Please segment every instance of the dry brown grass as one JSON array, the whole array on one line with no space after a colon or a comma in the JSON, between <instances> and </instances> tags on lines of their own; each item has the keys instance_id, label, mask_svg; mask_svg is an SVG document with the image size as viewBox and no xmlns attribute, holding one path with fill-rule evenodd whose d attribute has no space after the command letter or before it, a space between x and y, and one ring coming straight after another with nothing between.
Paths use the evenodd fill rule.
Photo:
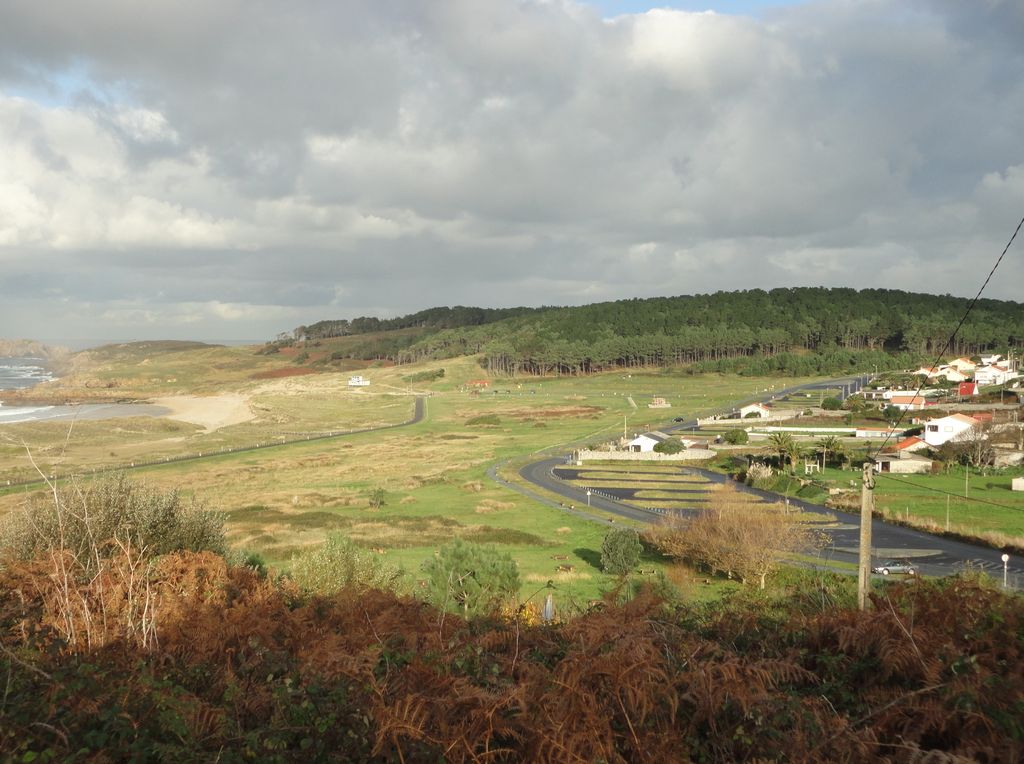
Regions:
<instances>
[{"instance_id":1,"label":"dry brown grass","mask_svg":"<svg viewBox=\"0 0 1024 764\"><path fill-rule=\"evenodd\" d=\"M523 579L529 583L543 583L549 580L558 583L566 583L583 580L589 580L593 577L590 573L578 571L562 571L552 570L551 575L543 574L527 574Z\"/></svg>"},{"instance_id":2,"label":"dry brown grass","mask_svg":"<svg viewBox=\"0 0 1024 764\"><path fill-rule=\"evenodd\" d=\"M514 502L506 502L490 499L486 499L475 506L474 512L481 514L487 514L507 510L514 509L516 505Z\"/></svg>"}]
</instances>

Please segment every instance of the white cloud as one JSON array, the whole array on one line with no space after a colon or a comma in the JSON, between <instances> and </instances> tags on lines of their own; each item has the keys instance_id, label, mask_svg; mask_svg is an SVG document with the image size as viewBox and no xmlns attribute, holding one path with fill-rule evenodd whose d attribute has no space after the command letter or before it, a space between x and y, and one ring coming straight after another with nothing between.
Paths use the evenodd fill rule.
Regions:
<instances>
[{"instance_id":1,"label":"white cloud","mask_svg":"<svg viewBox=\"0 0 1024 764\"><path fill-rule=\"evenodd\" d=\"M1024 210L1024 165L1019 164L1019 126L1024 123L1024 52L1012 41L1024 18L1014 3L992 2L967 15L956 2L819 2L777 11L765 19L659 10L609 19L574 1L448 0L418 4L381 0L287 6L157 2L134 10L112 0L61 5L14 3L0 26L0 303L6 332L60 335L59 321L71 321L102 337L185 326L196 336L219 336L251 320L254 334L271 335L296 323L379 310L394 314L442 303L555 304L646 295L821 283L971 293ZM1009 258L990 295L1014 299L1024 272ZM28 99L33 92L66 94L58 104ZM65 307L47 310L59 288Z\"/></svg>"}]
</instances>

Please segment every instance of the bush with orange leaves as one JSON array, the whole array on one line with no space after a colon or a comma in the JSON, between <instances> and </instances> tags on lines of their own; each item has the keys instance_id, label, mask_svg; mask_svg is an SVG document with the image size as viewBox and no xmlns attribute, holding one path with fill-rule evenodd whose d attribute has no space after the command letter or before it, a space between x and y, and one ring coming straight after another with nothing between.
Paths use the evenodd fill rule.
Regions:
<instances>
[{"instance_id":1,"label":"bush with orange leaves","mask_svg":"<svg viewBox=\"0 0 1024 764\"><path fill-rule=\"evenodd\" d=\"M1024 603L980 581L915 582L891 588L867 613L794 601L784 617L766 617L759 591L721 606L669 606L648 594L559 624L531 626L519 619L465 620L417 601L382 591L345 590L329 597L310 596L210 553L179 553L162 556L149 567L147 598L131 587L138 569L131 549L114 556L105 575L64 588L49 560L13 564L0 573L0 750L13 760L332 761L488 761L729 762L756 759L782 761L1017 761L1024 753ZM94 637L86 640L86 610Z\"/></svg>"}]
</instances>

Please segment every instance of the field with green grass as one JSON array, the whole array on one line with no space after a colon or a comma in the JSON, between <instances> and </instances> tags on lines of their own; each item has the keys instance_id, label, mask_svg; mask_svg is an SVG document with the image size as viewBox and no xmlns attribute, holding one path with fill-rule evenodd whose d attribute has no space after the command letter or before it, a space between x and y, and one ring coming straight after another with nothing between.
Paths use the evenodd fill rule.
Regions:
<instances>
[{"instance_id":1,"label":"field with green grass","mask_svg":"<svg viewBox=\"0 0 1024 764\"><path fill-rule=\"evenodd\" d=\"M169 419L132 419L77 423L74 428L50 423L11 425L0 430L3 469L18 477L30 470L27 454L49 467L70 471L129 464L147 457L218 453L216 457L136 469L132 476L163 487L176 487L225 512L232 546L263 555L274 567L287 567L294 554L322 542L329 532L344 533L417 577L420 563L452 537L497 544L518 559L524 580L524 598L551 579L573 603L596 598L614 582L599 569L600 544L607 527L534 501L486 477L488 467L503 462L502 477L516 483L516 465L544 450L600 442L662 425L675 417L705 415L760 393L778 380L663 372L491 380L491 388L475 392L467 383L485 376L472 358L411 366L364 368L372 386L353 391L346 387L347 374L329 373L253 378L266 370L267 357L232 349L223 365L210 364L208 347L162 354L162 379L190 379L201 391L240 393L248 397L255 419L211 431ZM409 427L311 442L301 441L301 434L405 421L412 415L415 394L428 395L425 421ZM150 390L134 377L139 355L128 358L122 379L113 360L108 372L114 380L134 379L139 394ZM445 376L427 383L408 384L403 377L444 367ZM25 488L0 496L0 512L23 502ZM652 397L667 398L671 409L648 409ZM378 488L384 491L384 505L372 507L369 495ZM644 561L644 569L666 570L661 559ZM239 453L230 449L263 442L260 450ZM174 370L169 357L179 357L182 371ZM201 377L203 365L210 365L209 378ZM241 358L253 359L247 371Z\"/></svg>"},{"instance_id":2,"label":"field with green grass","mask_svg":"<svg viewBox=\"0 0 1024 764\"><path fill-rule=\"evenodd\" d=\"M977 471L952 464L947 471L936 474L891 475L876 472L875 506L877 512L890 519L932 530L947 530L967 536L986 539L998 545L1006 543L1024 544L1024 493L1011 491L1012 478L1024 474L1024 468ZM832 497L839 507L854 510L860 505L861 468L843 470L829 466L823 473L812 475L814 485L826 489L844 489L847 493L844 505L842 498ZM824 495L812 496L804 492L803 497L809 500L824 502Z\"/></svg>"}]
</instances>

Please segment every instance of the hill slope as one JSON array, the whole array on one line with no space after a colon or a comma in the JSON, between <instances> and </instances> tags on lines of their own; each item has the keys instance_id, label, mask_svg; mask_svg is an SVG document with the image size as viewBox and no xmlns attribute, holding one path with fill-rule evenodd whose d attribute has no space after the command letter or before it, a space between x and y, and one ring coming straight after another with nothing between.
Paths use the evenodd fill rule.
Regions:
<instances>
[{"instance_id":1,"label":"hill slope","mask_svg":"<svg viewBox=\"0 0 1024 764\"><path fill-rule=\"evenodd\" d=\"M628 300L561 308L509 309L509 313L470 308L439 308L375 324L376 341L358 344L358 357L384 358L400 363L481 353L484 367L495 373L583 373L604 369L681 364L708 364L756 374L782 369L802 373L843 368L902 365L941 350L970 302L964 298L875 289L795 288ZM1015 302L981 299L947 352L967 355L1024 345L1024 305ZM347 326L349 335L371 330L358 319L351 322L324 322L295 330L295 335L310 340L329 327ZM397 328L421 327L397 343L383 324ZM817 356L798 369L800 357ZM894 359L893 353L909 354Z\"/></svg>"}]
</instances>

